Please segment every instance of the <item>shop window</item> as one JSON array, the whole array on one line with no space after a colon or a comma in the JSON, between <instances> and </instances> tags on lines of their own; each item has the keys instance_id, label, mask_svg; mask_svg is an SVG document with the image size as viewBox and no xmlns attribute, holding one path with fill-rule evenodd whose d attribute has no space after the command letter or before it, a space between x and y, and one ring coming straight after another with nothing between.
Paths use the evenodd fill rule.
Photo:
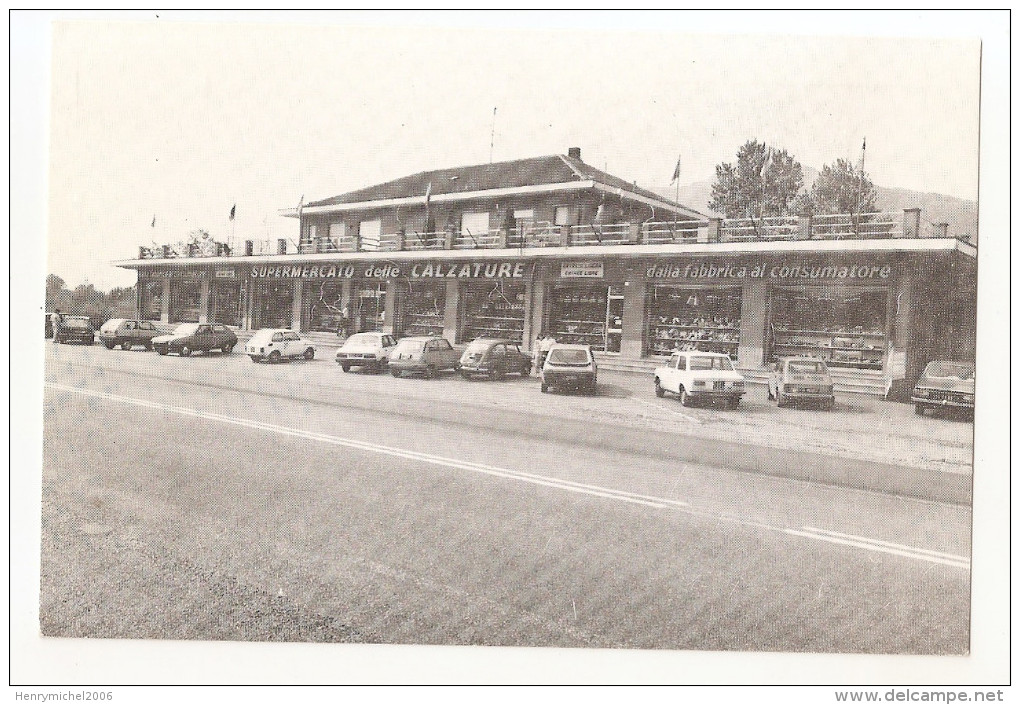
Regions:
<instances>
[{"instance_id":1,"label":"shop window","mask_svg":"<svg viewBox=\"0 0 1020 705\"><path fill-rule=\"evenodd\" d=\"M737 359L740 333L741 291L740 287L685 287L666 285L656 285L651 288L650 300L648 308L650 319L648 330L650 338L648 348L653 355L668 355L675 351L694 350L725 353L733 360Z\"/></svg>"},{"instance_id":2,"label":"shop window","mask_svg":"<svg viewBox=\"0 0 1020 705\"><path fill-rule=\"evenodd\" d=\"M140 315L143 319L156 321L161 320L162 316L163 296L163 281L151 280L141 282L141 290Z\"/></svg>"},{"instance_id":3,"label":"shop window","mask_svg":"<svg viewBox=\"0 0 1020 705\"><path fill-rule=\"evenodd\" d=\"M360 249L364 251L375 251L379 249L381 238L381 219L361 221L359 227Z\"/></svg>"},{"instance_id":4,"label":"shop window","mask_svg":"<svg viewBox=\"0 0 1020 705\"><path fill-rule=\"evenodd\" d=\"M351 318L352 326L356 328L357 332L370 332L381 331L385 321L385 306L386 284L381 282L374 284L365 284L355 291Z\"/></svg>"},{"instance_id":5,"label":"shop window","mask_svg":"<svg viewBox=\"0 0 1020 705\"><path fill-rule=\"evenodd\" d=\"M558 343L582 344L589 345L593 350L615 353L620 351L622 328L623 299L622 288L617 285L594 284L556 288L553 293L550 321L552 334Z\"/></svg>"},{"instance_id":6,"label":"shop window","mask_svg":"<svg viewBox=\"0 0 1020 705\"><path fill-rule=\"evenodd\" d=\"M260 284L255 291L255 328L282 328L291 326L293 314L293 299L294 291L292 282L266 282Z\"/></svg>"},{"instance_id":7,"label":"shop window","mask_svg":"<svg viewBox=\"0 0 1020 705\"><path fill-rule=\"evenodd\" d=\"M335 280L322 280L322 281L306 283L303 297L305 301L310 302L308 318L307 331L335 332L339 334L347 332L347 314L342 304L343 288L343 283Z\"/></svg>"},{"instance_id":8,"label":"shop window","mask_svg":"<svg viewBox=\"0 0 1020 705\"><path fill-rule=\"evenodd\" d=\"M214 323L236 326L241 326L240 297L240 284L226 284L216 283L211 286L210 295L211 299L210 308L210 320Z\"/></svg>"},{"instance_id":9,"label":"shop window","mask_svg":"<svg viewBox=\"0 0 1020 705\"><path fill-rule=\"evenodd\" d=\"M468 341L483 337L506 339L518 344L523 344L525 287L523 283L511 282L486 282L467 285L464 292L464 306L465 324L462 339Z\"/></svg>"},{"instance_id":10,"label":"shop window","mask_svg":"<svg viewBox=\"0 0 1020 705\"><path fill-rule=\"evenodd\" d=\"M886 329L888 289L884 287L851 289L844 287L779 287L773 290L771 300L771 359L788 356L805 356L824 360L829 366L871 370L882 370L886 351Z\"/></svg>"},{"instance_id":11,"label":"shop window","mask_svg":"<svg viewBox=\"0 0 1020 705\"><path fill-rule=\"evenodd\" d=\"M170 312L170 322L198 322L201 308L201 284L197 281L171 281Z\"/></svg>"},{"instance_id":12,"label":"shop window","mask_svg":"<svg viewBox=\"0 0 1020 705\"><path fill-rule=\"evenodd\" d=\"M402 310L402 319L398 324L405 335L442 335L444 327L445 314L446 286L445 282L426 282L410 281L408 294L403 299Z\"/></svg>"}]
</instances>

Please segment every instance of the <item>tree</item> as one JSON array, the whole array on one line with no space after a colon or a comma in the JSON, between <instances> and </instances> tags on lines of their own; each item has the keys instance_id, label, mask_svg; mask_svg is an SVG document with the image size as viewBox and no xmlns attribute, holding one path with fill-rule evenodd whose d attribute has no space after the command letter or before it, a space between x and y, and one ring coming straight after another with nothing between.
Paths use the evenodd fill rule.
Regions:
<instances>
[{"instance_id":1,"label":"tree","mask_svg":"<svg viewBox=\"0 0 1020 705\"><path fill-rule=\"evenodd\" d=\"M877 190L867 174L845 159L837 159L833 165L825 165L814 182L810 191L799 200L798 205L804 214L857 214L877 211Z\"/></svg>"},{"instance_id":2,"label":"tree","mask_svg":"<svg viewBox=\"0 0 1020 705\"><path fill-rule=\"evenodd\" d=\"M769 147L752 139L738 149L736 164L724 163L717 165L709 208L730 218L746 217L753 218L788 215L793 212L793 204L803 185L802 166L785 151Z\"/></svg>"},{"instance_id":3,"label":"tree","mask_svg":"<svg viewBox=\"0 0 1020 705\"><path fill-rule=\"evenodd\" d=\"M49 274L46 279L45 298L46 311L52 311L56 308L60 307L60 296L61 292L65 291L66 283L62 278L54 274Z\"/></svg>"}]
</instances>

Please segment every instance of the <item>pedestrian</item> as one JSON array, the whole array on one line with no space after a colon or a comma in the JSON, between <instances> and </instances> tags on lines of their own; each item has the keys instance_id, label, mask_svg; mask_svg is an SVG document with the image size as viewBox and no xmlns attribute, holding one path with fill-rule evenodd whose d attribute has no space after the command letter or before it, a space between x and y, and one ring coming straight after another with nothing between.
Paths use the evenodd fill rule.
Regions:
<instances>
[{"instance_id":1,"label":"pedestrian","mask_svg":"<svg viewBox=\"0 0 1020 705\"><path fill-rule=\"evenodd\" d=\"M552 346L557 342L550 332L543 330L539 335L535 345L535 373L537 374L541 372L545 360Z\"/></svg>"},{"instance_id":2,"label":"pedestrian","mask_svg":"<svg viewBox=\"0 0 1020 705\"><path fill-rule=\"evenodd\" d=\"M63 317L60 309L56 308L54 312L51 316L51 326L53 337L53 342L58 344L58 333Z\"/></svg>"}]
</instances>

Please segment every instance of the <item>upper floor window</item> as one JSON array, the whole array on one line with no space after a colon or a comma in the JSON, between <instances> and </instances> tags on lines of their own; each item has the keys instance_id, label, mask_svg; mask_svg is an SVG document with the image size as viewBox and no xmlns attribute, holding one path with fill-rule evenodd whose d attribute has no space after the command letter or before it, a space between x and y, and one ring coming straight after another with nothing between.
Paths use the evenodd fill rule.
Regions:
<instances>
[{"instance_id":1,"label":"upper floor window","mask_svg":"<svg viewBox=\"0 0 1020 705\"><path fill-rule=\"evenodd\" d=\"M311 224L303 231L300 244L302 251L310 249L311 244L315 242L317 235L317 225Z\"/></svg>"},{"instance_id":2,"label":"upper floor window","mask_svg":"<svg viewBox=\"0 0 1020 705\"><path fill-rule=\"evenodd\" d=\"M557 226L571 225L570 218L570 208L567 206L556 206L554 213L554 224Z\"/></svg>"},{"instance_id":3,"label":"upper floor window","mask_svg":"<svg viewBox=\"0 0 1020 705\"><path fill-rule=\"evenodd\" d=\"M374 251L379 249L381 237L381 219L361 221L359 225L359 234L361 245L360 249L366 251Z\"/></svg>"},{"instance_id":4,"label":"upper floor window","mask_svg":"<svg viewBox=\"0 0 1020 705\"><path fill-rule=\"evenodd\" d=\"M342 222L338 222L329 224L329 233L327 246L329 250L336 251L340 246L342 241L346 236L346 224Z\"/></svg>"}]
</instances>

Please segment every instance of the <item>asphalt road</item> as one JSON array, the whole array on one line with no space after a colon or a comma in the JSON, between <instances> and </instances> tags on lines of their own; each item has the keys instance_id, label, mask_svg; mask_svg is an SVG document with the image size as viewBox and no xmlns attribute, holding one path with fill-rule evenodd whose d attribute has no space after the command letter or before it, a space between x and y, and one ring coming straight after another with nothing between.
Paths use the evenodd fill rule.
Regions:
<instances>
[{"instance_id":1,"label":"asphalt road","mask_svg":"<svg viewBox=\"0 0 1020 705\"><path fill-rule=\"evenodd\" d=\"M240 354L180 357L48 344L46 370L40 620L43 633L50 636L360 642L724 650L960 654L968 651L970 509L683 463L670 459L693 412L633 397L603 374L598 397L542 395L535 379L468 382L450 374L434 381L342 372L330 359L257 366Z\"/></svg>"}]
</instances>

